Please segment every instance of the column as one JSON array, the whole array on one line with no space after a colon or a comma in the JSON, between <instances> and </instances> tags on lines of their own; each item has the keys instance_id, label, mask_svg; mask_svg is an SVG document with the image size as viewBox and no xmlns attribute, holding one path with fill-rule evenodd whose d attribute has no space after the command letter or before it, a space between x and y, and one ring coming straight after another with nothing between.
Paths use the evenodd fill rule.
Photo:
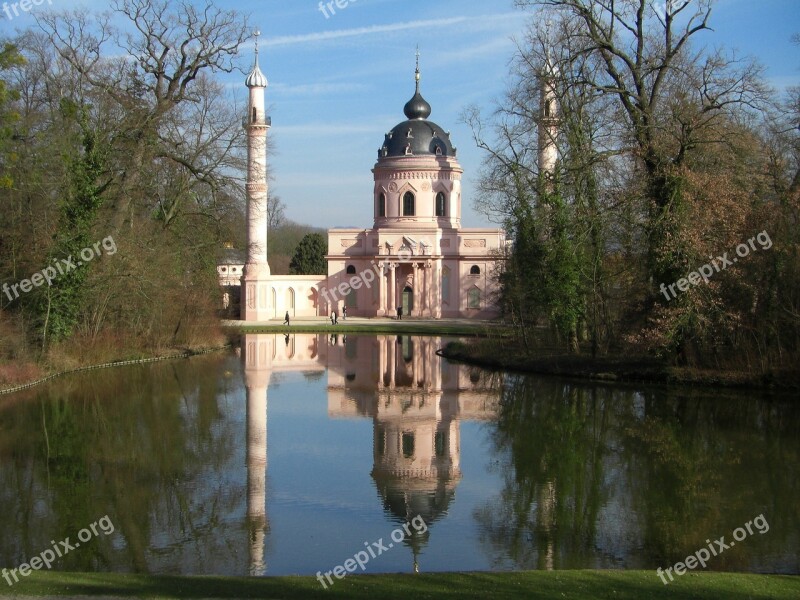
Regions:
<instances>
[{"instance_id":1,"label":"column","mask_svg":"<svg viewBox=\"0 0 800 600\"><path fill-rule=\"evenodd\" d=\"M424 276L424 298L425 316L432 317L431 288L430 290L431 282L431 262L429 261L425 263Z\"/></svg>"},{"instance_id":2,"label":"column","mask_svg":"<svg viewBox=\"0 0 800 600\"><path fill-rule=\"evenodd\" d=\"M421 293L420 295L421 282L420 271L418 263L412 263L413 279L413 309L412 311L414 316L421 316Z\"/></svg>"},{"instance_id":3,"label":"column","mask_svg":"<svg viewBox=\"0 0 800 600\"><path fill-rule=\"evenodd\" d=\"M434 260L433 273L433 283L432 287L433 297L432 309L433 314L433 318L440 319L442 315L441 288L442 266L442 259Z\"/></svg>"},{"instance_id":4,"label":"column","mask_svg":"<svg viewBox=\"0 0 800 600\"><path fill-rule=\"evenodd\" d=\"M377 316L386 316L386 277L384 264L381 261L380 265L380 269L378 277L379 293Z\"/></svg>"},{"instance_id":5,"label":"column","mask_svg":"<svg viewBox=\"0 0 800 600\"><path fill-rule=\"evenodd\" d=\"M396 338L392 336L388 338L390 342L388 360L388 365L390 378L389 388L395 390L396 368L397 361L396 357L397 347Z\"/></svg>"},{"instance_id":6,"label":"column","mask_svg":"<svg viewBox=\"0 0 800 600\"><path fill-rule=\"evenodd\" d=\"M378 336L377 339L378 363L378 388L383 389L385 380L387 351L386 348L386 336Z\"/></svg>"},{"instance_id":7,"label":"column","mask_svg":"<svg viewBox=\"0 0 800 600\"><path fill-rule=\"evenodd\" d=\"M417 338L413 347L412 375L413 386L416 390L417 382L421 380L422 373L421 372L421 365L423 346L423 338Z\"/></svg>"},{"instance_id":8,"label":"column","mask_svg":"<svg viewBox=\"0 0 800 600\"><path fill-rule=\"evenodd\" d=\"M395 278L395 264L388 264L388 287L387 310L387 314L392 315L396 315L396 294L395 289L396 285Z\"/></svg>"}]
</instances>

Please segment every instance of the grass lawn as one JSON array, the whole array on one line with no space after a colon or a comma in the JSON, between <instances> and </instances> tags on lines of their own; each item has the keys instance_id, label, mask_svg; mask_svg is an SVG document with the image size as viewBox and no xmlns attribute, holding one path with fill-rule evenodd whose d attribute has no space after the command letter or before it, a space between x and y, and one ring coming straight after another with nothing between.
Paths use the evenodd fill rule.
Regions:
<instances>
[{"instance_id":1,"label":"grass lawn","mask_svg":"<svg viewBox=\"0 0 800 600\"><path fill-rule=\"evenodd\" d=\"M592 599L642 600L647 599L728 599L733 600L800 599L800 577L795 576L700 572L690 572L665 587L653 571L540 571L500 573L464 573L381 575L349 575L324 591L315 577L283 577L249 578L153 576L146 575L48 572L37 571L11 588L0 578L0 598L5 594L51 597L79 595L160 598L250 598L298 600L331 599L373 600L386 598L435 599L497 599L514 598L583 600Z\"/></svg>"}]
</instances>

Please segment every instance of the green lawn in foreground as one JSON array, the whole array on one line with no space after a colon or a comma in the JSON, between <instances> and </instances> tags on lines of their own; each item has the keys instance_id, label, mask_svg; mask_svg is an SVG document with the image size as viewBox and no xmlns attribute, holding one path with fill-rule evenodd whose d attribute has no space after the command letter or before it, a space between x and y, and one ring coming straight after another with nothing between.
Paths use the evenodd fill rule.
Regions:
<instances>
[{"instance_id":1,"label":"green lawn in foreground","mask_svg":"<svg viewBox=\"0 0 800 600\"><path fill-rule=\"evenodd\" d=\"M465 573L382 575L349 575L324 591L315 577L228 578L224 577L192 577L44 572L39 571L9 589L1 578L0 598L4 594L43 596L81 595L162 598L250 598L298 600L331 599L373 600L387 598L432 599L498 599L515 598L580 600L589 599L641 600L646 599L728 599L733 600L800 599L800 576L738 574L705 572L688 573L665 587L653 571L545 571L498 573Z\"/></svg>"}]
</instances>

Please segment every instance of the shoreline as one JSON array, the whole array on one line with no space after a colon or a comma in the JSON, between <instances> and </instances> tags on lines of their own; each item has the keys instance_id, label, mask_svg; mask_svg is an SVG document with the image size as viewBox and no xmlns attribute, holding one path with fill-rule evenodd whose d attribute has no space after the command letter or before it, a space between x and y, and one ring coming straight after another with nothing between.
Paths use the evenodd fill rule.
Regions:
<instances>
[{"instance_id":1,"label":"shoreline","mask_svg":"<svg viewBox=\"0 0 800 600\"><path fill-rule=\"evenodd\" d=\"M220 351L230 347L227 345L219 347L188 349L178 353L145 357L134 359L122 359L99 364L95 364L78 367L48 374L33 381L0 388L0 396L23 391L36 387L54 379L64 376L81 372L140 364L145 364L176 359L184 359Z\"/></svg>"},{"instance_id":2,"label":"shoreline","mask_svg":"<svg viewBox=\"0 0 800 600\"><path fill-rule=\"evenodd\" d=\"M634 383L657 384L785 391L800 389L800 371L776 370L761 374L728 370L717 370L671 366L652 358L644 357L594 357L583 355L558 354L537 356L524 356L507 353L491 352L462 343L452 342L437 352L438 355L449 360L492 370L503 370L526 374L566 377L592 382L621 384Z\"/></svg>"},{"instance_id":3,"label":"shoreline","mask_svg":"<svg viewBox=\"0 0 800 600\"><path fill-rule=\"evenodd\" d=\"M671 366L650 357L625 357L558 354L526 356L507 345L502 352L473 343L451 342L437 351L438 355L449 360L492 370L503 370L518 373L564 377L586 381L618 384L637 383L786 391L800 390L800 370L777 369L761 374L744 371L703 369ZM507 330L504 324L494 321L472 321L464 319L431 320L410 318L399 321L391 318L369 319L352 317L335 325L318 318L297 318L289 327L279 320L257 323L224 320L221 325L228 337L256 333L277 334L307 333L325 335L414 335L486 339L503 337ZM187 348L167 354L148 355L145 351L140 358L115 360L45 374L36 379L0 388L0 397L32 388L59 377L85 371L176 359L183 359L223 350L230 347L230 343L220 346Z\"/></svg>"}]
</instances>

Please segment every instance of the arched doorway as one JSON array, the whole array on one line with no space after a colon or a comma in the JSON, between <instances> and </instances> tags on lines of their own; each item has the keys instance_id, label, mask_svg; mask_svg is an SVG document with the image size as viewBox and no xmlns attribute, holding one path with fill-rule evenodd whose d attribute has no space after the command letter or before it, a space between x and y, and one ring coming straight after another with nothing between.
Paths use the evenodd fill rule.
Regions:
<instances>
[{"instance_id":1,"label":"arched doorway","mask_svg":"<svg viewBox=\"0 0 800 600\"><path fill-rule=\"evenodd\" d=\"M402 296L402 301L403 315L410 315L413 308L413 290L410 286L406 286L403 291Z\"/></svg>"}]
</instances>

